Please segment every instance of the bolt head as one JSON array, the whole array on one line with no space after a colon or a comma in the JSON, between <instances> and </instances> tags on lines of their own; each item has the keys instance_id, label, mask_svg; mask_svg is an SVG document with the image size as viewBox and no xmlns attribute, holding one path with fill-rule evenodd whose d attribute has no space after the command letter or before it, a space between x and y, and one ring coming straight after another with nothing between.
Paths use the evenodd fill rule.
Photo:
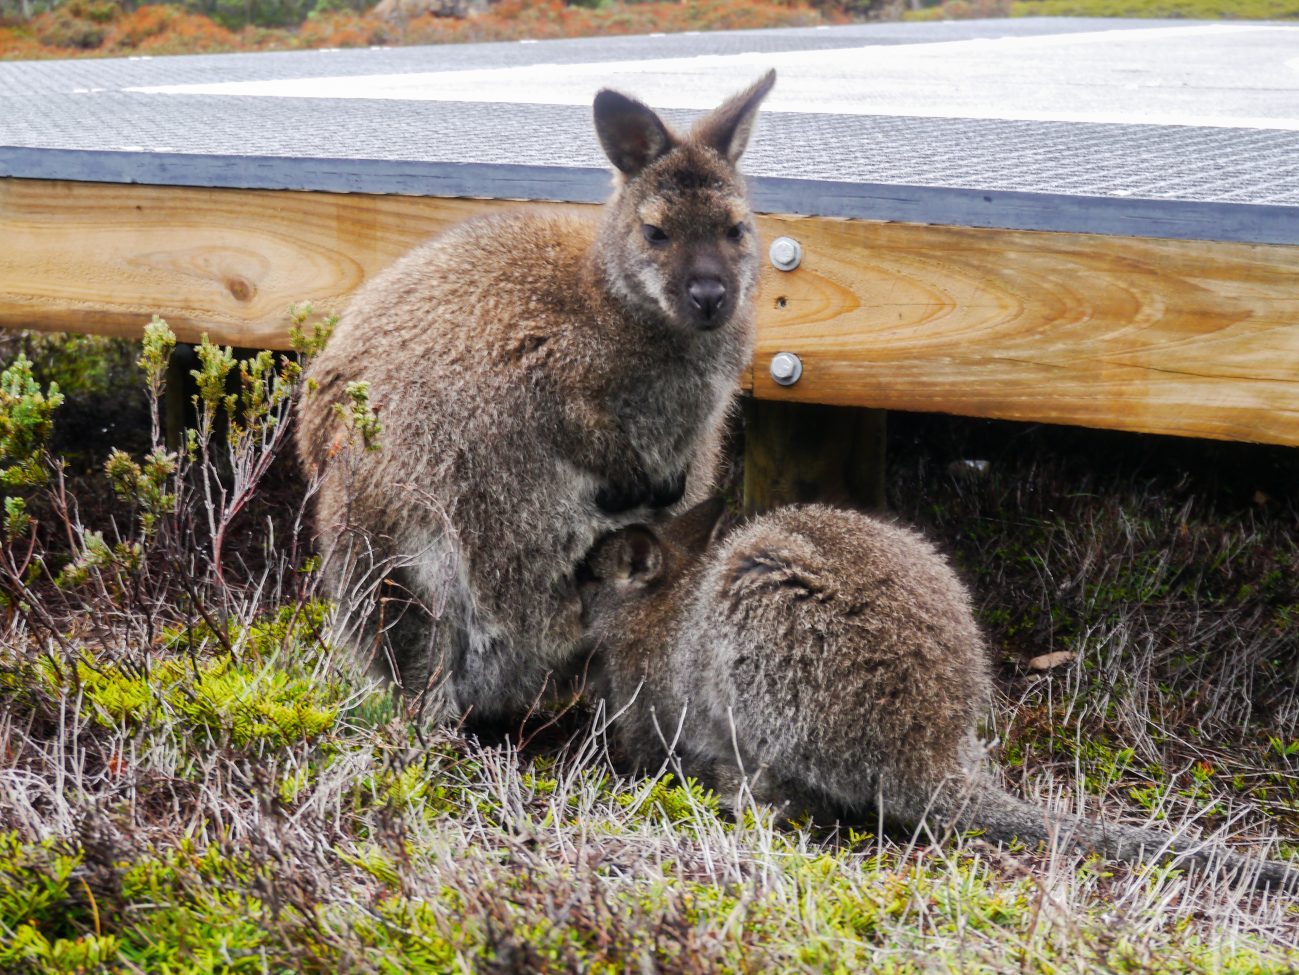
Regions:
<instances>
[{"instance_id":1,"label":"bolt head","mask_svg":"<svg viewBox=\"0 0 1299 975\"><path fill-rule=\"evenodd\" d=\"M770 375L777 384L787 386L796 383L801 376L802 366L800 358L795 353L781 352L774 356L770 365Z\"/></svg>"},{"instance_id":2,"label":"bolt head","mask_svg":"<svg viewBox=\"0 0 1299 975\"><path fill-rule=\"evenodd\" d=\"M802 249L798 241L785 235L775 239L769 247L769 256L773 265L780 270L789 271L794 269L801 263Z\"/></svg>"}]
</instances>

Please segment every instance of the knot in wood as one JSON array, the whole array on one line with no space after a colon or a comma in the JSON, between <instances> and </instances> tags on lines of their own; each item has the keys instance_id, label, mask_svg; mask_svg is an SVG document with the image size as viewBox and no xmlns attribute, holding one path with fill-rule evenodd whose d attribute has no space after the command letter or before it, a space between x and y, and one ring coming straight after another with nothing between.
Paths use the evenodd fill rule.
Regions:
<instances>
[{"instance_id":1,"label":"knot in wood","mask_svg":"<svg viewBox=\"0 0 1299 975\"><path fill-rule=\"evenodd\" d=\"M228 279L226 283L227 289L234 299L240 302L247 302L252 298L256 290L254 286L249 282L241 277L234 276Z\"/></svg>"}]
</instances>

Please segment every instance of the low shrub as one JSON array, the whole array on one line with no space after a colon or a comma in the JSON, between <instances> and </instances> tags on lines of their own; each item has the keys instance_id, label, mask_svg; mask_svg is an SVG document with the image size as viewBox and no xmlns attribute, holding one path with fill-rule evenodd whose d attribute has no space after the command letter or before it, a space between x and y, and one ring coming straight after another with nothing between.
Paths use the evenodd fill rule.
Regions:
<instances>
[{"instance_id":1,"label":"low shrub","mask_svg":"<svg viewBox=\"0 0 1299 975\"><path fill-rule=\"evenodd\" d=\"M904 12L903 18L907 20L939 20L1015 16L1086 17L1196 19L1215 20L1248 19L1266 20L1299 18L1299 0L948 0L938 5L921 10Z\"/></svg>"},{"instance_id":2,"label":"low shrub","mask_svg":"<svg viewBox=\"0 0 1299 975\"><path fill-rule=\"evenodd\" d=\"M295 28L245 25L238 34L231 28L243 23L232 13L211 18L176 5L146 5L125 13L110 0L80 0L34 17L27 26L0 28L0 58L65 57L82 54L169 54L408 44L433 44L663 32L805 26L846 21L846 16L835 6L814 7L800 0L701 0L612 3L595 7L568 6L558 0L503 0L482 14L465 17L440 16L429 13L406 20L383 18L351 9L347 0L324 0L315 4L309 16Z\"/></svg>"}]
</instances>

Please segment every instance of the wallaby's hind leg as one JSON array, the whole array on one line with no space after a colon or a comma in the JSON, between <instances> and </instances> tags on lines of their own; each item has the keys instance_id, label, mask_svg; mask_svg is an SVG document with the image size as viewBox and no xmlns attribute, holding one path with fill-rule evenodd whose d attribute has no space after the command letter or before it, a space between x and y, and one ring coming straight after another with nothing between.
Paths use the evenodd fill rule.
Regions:
<instances>
[{"instance_id":1,"label":"wallaby's hind leg","mask_svg":"<svg viewBox=\"0 0 1299 975\"><path fill-rule=\"evenodd\" d=\"M322 483L317 499L316 521L322 533L318 540L324 589L336 605L334 639L351 647L357 659L374 675L391 681L411 697L436 691L439 712L449 709L450 685L445 681L452 661L442 659L456 643L442 612L455 583L445 532L402 532L406 537L423 536L430 540L417 551L398 551L392 532L368 531L356 526L351 514L352 499L340 473Z\"/></svg>"}]
</instances>

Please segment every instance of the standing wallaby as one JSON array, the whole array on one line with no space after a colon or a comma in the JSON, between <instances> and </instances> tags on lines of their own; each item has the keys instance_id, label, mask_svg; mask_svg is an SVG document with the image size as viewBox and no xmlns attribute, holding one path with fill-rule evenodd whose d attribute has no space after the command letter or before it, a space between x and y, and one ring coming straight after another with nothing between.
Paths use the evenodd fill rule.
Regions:
<instances>
[{"instance_id":1,"label":"standing wallaby","mask_svg":"<svg viewBox=\"0 0 1299 975\"><path fill-rule=\"evenodd\" d=\"M1171 834L1047 813L999 788L984 767L975 728L988 703L992 678L967 591L941 556L917 533L858 513L814 505L774 510L710 544L721 506L707 501L656 531L646 526L630 526L602 541L591 554L582 588L592 653L591 690L613 716L616 738L638 767L658 768L673 747L684 772L727 792L746 777L754 798L816 816L865 818L876 811L892 824L983 831L991 840L1059 841L1124 860L1184 851ZM1187 857L1270 886L1299 890L1299 873L1278 864L1255 864L1222 850L1196 850Z\"/></svg>"},{"instance_id":2,"label":"standing wallaby","mask_svg":"<svg viewBox=\"0 0 1299 975\"><path fill-rule=\"evenodd\" d=\"M411 693L428 692L436 719L507 717L528 707L580 653L580 603L573 572L596 539L612 528L707 494L713 480L723 424L751 351L759 250L744 180L737 170L759 107L775 80L774 71L705 116L685 136L672 132L648 106L607 89L594 98L595 130L616 171L616 189L596 220L569 215L522 213L466 221L409 254L359 290L308 376L317 389L304 406L296 444L308 471L338 451L334 410L353 382L366 381L382 426L381 449L324 470L314 515L331 593L343 601L383 580L378 603L355 638L359 649Z\"/></svg>"}]
</instances>

